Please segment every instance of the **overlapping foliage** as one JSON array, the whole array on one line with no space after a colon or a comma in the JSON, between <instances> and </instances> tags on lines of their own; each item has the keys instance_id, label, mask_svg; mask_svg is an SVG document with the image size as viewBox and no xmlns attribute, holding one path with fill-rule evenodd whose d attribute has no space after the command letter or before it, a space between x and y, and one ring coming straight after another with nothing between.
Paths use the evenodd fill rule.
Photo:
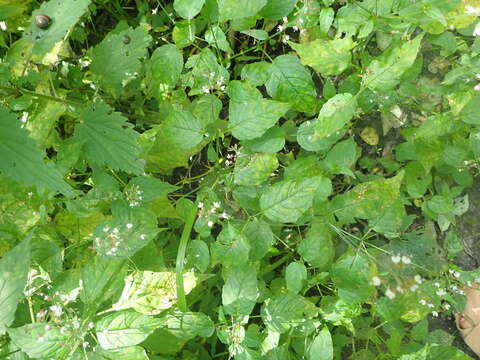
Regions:
<instances>
[{"instance_id":1,"label":"overlapping foliage","mask_svg":"<svg viewBox=\"0 0 480 360\"><path fill-rule=\"evenodd\" d=\"M467 190L474 183L480 154L480 0L120 0L0 1L0 357L11 359L110 359L114 360L181 359L311 359L469 359L467 355L451 345L452 337L440 330L429 332L427 319L463 309L462 287L480 279L480 273L458 268L451 262L463 247L455 227L459 217L469 209ZM34 24L37 15L47 15L51 23L44 29Z\"/></svg>"}]
</instances>

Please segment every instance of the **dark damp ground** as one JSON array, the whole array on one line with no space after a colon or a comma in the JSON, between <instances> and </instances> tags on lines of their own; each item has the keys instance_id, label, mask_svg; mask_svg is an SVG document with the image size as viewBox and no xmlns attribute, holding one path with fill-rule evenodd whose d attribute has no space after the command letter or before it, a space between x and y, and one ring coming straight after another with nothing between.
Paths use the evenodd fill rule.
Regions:
<instances>
[{"instance_id":1,"label":"dark damp ground","mask_svg":"<svg viewBox=\"0 0 480 360\"><path fill-rule=\"evenodd\" d=\"M472 188L468 191L470 206L468 212L463 215L458 221L456 228L459 236L463 241L464 245L464 250L453 261L465 270L474 270L480 266L480 179L477 178ZM441 315L437 318L430 317L429 322L430 331L441 329L455 336L452 345L456 346L474 359L480 359L469 348L463 341L459 333L456 328L453 317Z\"/></svg>"}]
</instances>

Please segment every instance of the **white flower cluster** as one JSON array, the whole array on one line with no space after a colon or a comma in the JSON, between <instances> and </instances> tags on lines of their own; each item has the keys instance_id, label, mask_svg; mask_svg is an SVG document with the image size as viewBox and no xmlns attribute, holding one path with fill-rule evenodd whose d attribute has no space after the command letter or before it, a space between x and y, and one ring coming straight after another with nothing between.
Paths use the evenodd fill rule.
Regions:
<instances>
[{"instance_id":1,"label":"white flower cluster","mask_svg":"<svg viewBox=\"0 0 480 360\"><path fill-rule=\"evenodd\" d=\"M209 77L210 84L208 85L203 85L202 87L202 91L204 94L208 94L214 90L218 90L222 92L226 92L225 78L226 77L222 76L217 77L217 74L214 72L210 72L210 73L205 75L208 79Z\"/></svg>"},{"instance_id":2,"label":"white flower cluster","mask_svg":"<svg viewBox=\"0 0 480 360\"><path fill-rule=\"evenodd\" d=\"M391 261L395 264L397 264L402 263L406 265L411 264L411 258L407 256L399 254L396 254L391 256Z\"/></svg>"},{"instance_id":3,"label":"white flower cluster","mask_svg":"<svg viewBox=\"0 0 480 360\"><path fill-rule=\"evenodd\" d=\"M130 207L135 207L140 205L140 203L143 199L143 192L138 185L134 185L125 189L125 195Z\"/></svg>"},{"instance_id":4,"label":"white flower cluster","mask_svg":"<svg viewBox=\"0 0 480 360\"><path fill-rule=\"evenodd\" d=\"M221 207L221 203L216 201L213 202L211 207L209 208L208 209L202 201L198 202L197 206L200 210L199 214L199 218L203 216L207 218L207 226L211 228L214 224L214 218ZM218 220L219 219L224 219L226 220L230 218L230 217L231 216L224 211L217 215Z\"/></svg>"}]
</instances>

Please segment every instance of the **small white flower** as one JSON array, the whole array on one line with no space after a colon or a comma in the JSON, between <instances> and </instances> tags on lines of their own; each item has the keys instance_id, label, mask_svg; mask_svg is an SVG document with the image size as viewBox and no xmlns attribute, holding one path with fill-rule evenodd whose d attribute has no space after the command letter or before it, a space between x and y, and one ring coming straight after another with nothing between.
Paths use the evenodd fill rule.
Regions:
<instances>
[{"instance_id":1,"label":"small white flower","mask_svg":"<svg viewBox=\"0 0 480 360\"><path fill-rule=\"evenodd\" d=\"M480 23L478 24L477 24L472 35L475 36L480 36Z\"/></svg>"},{"instance_id":2,"label":"small white flower","mask_svg":"<svg viewBox=\"0 0 480 360\"><path fill-rule=\"evenodd\" d=\"M5 21L0 21L0 28L2 31L6 31L7 27Z\"/></svg>"},{"instance_id":3,"label":"small white flower","mask_svg":"<svg viewBox=\"0 0 480 360\"><path fill-rule=\"evenodd\" d=\"M119 232L118 228L114 228L112 231L113 234L118 234Z\"/></svg>"},{"instance_id":4,"label":"small white flower","mask_svg":"<svg viewBox=\"0 0 480 360\"><path fill-rule=\"evenodd\" d=\"M216 208L220 208L221 205L220 202L213 202L213 207Z\"/></svg>"},{"instance_id":5,"label":"small white flower","mask_svg":"<svg viewBox=\"0 0 480 360\"><path fill-rule=\"evenodd\" d=\"M213 221L209 220L207 223L208 228L209 227L213 227Z\"/></svg>"},{"instance_id":6,"label":"small white flower","mask_svg":"<svg viewBox=\"0 0 480 360\"><path fill-rule=\"evenodd\" d=\"M375 286L380 286L381 284L381 279L377 276L373 276L371 280L372 280L372 284Z\"/></svg>"},{"instance_id":7,"label":"small white flower","mask_svg":"<svg viewBox=\"0 0 480 360\"><path fill-rule=\"evenodd\" d=\"M430 308L433 308L435 306L431 303L429 303L426 305Z\"/></svg>"},{"instance_id":8,"label":"small white flower","mask_svg":"<svg viewBox=\"0 0 480 360\"><path fill-rule=\"evenodd\" d=\"M401 257L399 255L395 255L391 257L391 261L396 264L400 262L401 261Z\"/></svg>"},{"instance_id":9,"label":"small white flower","mask_svg":"<svg viewBox=\"0 0 480 360\"><path fill-rule=\"evenodd\" d=\"M299 18L298 21L301 25L302 24L304 23L304 19L303 18Z\"/></svg>"},{"instance_id":10,"label":"small white flower","mask_svg":"<svg viewBox=\"0 0 480 360\"><path fill-rule=\"evenodd\" d=\"M446 289L438 289L436 292L437 295L439 296L443 296L447 294L445 290Z\"/></svg>"},{"instance_id":11,"label":"small white flower","mask_svg":"<svg viewBox=\"0 0 480 360\"><path fill-rule=\"evenodd\" d=\"M202 92L206 94L210 93L210 89L206 86L204 86L206 85L202 86Z\"/></svg>"},{"instance_id":12,"label":"small white flower","mask_svg":"<svg viewBox=\"0 0 480 360\"><path fill-rule=\"evenodd\" d=\"M480 82L479 84L475 85L473 89L476 91L480 91Z\"/></svg>"},{"instance_id":13,"label":"small white flower","mask_svg":"<svg viewBox=\"0 0 480 360\"><path fill-rule=\"evenodd\" d=\"M22 112L22 115L20 120L24 125L28 120L29 115L28 112Z\"/></svg>"},{"instance_id":14,"label":"small white flower","mask_svg":"<svg viewBox=\"0 0 480 360\"><path fill-rule=\"evenodd\" d=\"M413 293L414 292L418 289L418 285L415 284L411 286L410 289Z\"/></svg>"},{"instance_id":15,"label":"small white flower","mask_svg":"<svg viewBox=\"0 0 480 360\"><path fill-rule=\"evenodd\" d=\"M224 219L228 219L231 217L225 212L224 212L220 214L220 217Z\"/></svg>"},{"instance_id":16,"label":"small white flower","mask_svg":"<svg viewBox=\"0 0 480 360\"><path fill-rule=\"evenodd\" d=\"M225 92L226 88L225 84L224 86L223 84L221 87L220 85L220 90L223 92Z\"/></svg>"},{"instance_id":17,"label":"small white flower","mask_svg":"<svg viewBox=\"0 0 480 360\"><path fill-rule=\"evenodd\" d=\"M157 14L158 10L158 8L154 8L156 9L152 9L152 14L155 15Z\"/></svg>"},{"instance_id":18,"label":"small white flower","mask_svg":"<svg viewBox=\"0 0 480 360\"><path fill-rule=\"evenodd\" d=\"M287 23L288 22L288 18L287 17L283 17L282 19L283 23Z\"/></svg>"},{"instance_id":19,"label":"small white flower","mask_svg":"<svg viewBox=\"0 0 480 360\"><path fill-rule=\"evenodd\" d=\"M143 240L147 237L146 236L145 234L141 234L140 237L141 240Z\"/></svg>"},{"instance_id":20,"label":"small white flower","mask_svg":"<svg viewBox=\"0 0 480 360\"><path fill-rule=\"evenodd\" d=\"M426 300L422 299L418 302L422 305L425 306L427 304Z\"/></svg>"},{"instance_id":21,"label":"small white flower","mask_svg":"<svg viewBox=\"0 0 480 360\"><path fill-rule=\"evenodd\" d=\"M199 202L197 206L200 210L201 209L204 207L204 203L203 202Z\"/></svg>"},{"instance_id":22,"label":"small white flower","mask_svg":"<svg viewBox=\"0 0 480 360\"><path fill-rule=\"evenodd\" d=\"M478 16L480 16L480 8L478 8L473 6L468 5L465 9L466 10L466 14Z\"/></svg>"},{"instance_id":23,"label":"small white flower","mask_svg":"<svg viewBox=\"0 0 480 360\"><path fill-rule=\"evenodd\" d=\"M411 262L411 261L410 257L404 256L402 256L402 259L401 259L404 264L410 264Z\"/></svg>"},{"instance_id":24,"label":"small white flower","mask_svg":"<svg viewBox=\"0 0 480 360\"><path fill-rule=\"evenodd\" d=\"M292 27L294 31L298 31L299 30L298 25L297 27L296 25Z\"/></svg>"},{"instance_id":25,"label":"small white flower","mask_svg":"<svg viewBox=\"0 0 480 360\"><path fill-rule=\"evenodd\" d=\"M399 286L396 287L397 292L402 293L404 292L403 288Z\"/></svg>"},{"instance_id":26,"label":"small white flower","mask_svg":"<svg viewBox=\"0 0 480 360\"><path fill-rule=\"evenodd\" d=\"M432 311L432 316L437 317L438 317L438 312L436 311Z\"/></svg>"},{"instance_id":27,"label":"small white flower","mask_svg":"<svg viewBox=\"0 0 480 360\"><path fill-rule=\"evenodd\" d=\"M395 293L389 289L388 288L385 292L385 296L386 296L390 299L394 299L395 297Z\"/></svg>"},{"instance_id":28,"label":"small white flower","mask_svg":"<svg viewBox=\"0 0 480 360\"><path fill-rule=\"evenodd\" d=\"M289 35L285 35L283 39L282 38L282 43L287 44L287 43L290 39Z\"/></svg>"},{"instance_id":29,"label":"small white flower","mask_svg":"<svg viewBox=\"0 0 480 360\"><path fill-rule=\"evenodd\" d=\"M55 317L60 317L62 315L63 311L63 309L58 305L53 305L49 307L49 309Z\"/></svg>"},{"instance_id":30,"label":"small white flower","mask_svg":"<svg viewBox=\"0 0 480 360\"><path fill-rule=\"evenodd\" d=\"M460 273L458 271L454 271L453 274L453 275L455 278L459 278L460 277Z\"/></svg>"},{"instance_id":31,"label":"small white flower","mask_svg":"<svg viewBox=\"0 0 480 360\"><path fill-rule=\"evenodd\" d=\"M285 28L281 25L278 25L277 30L278 28L278 32L282 32L284 29Z\"/></svg>"},{"instance_id":32,"label":"small white flower","mask_svg":"<svg viewBox=\"0 0 480 360\"><path fill-rule=\"evenodd\" d=\"M417 274L417 275L414 276L414 279L416 283L420 284L424 281L423 280L421 276Z\"/></svg>"},{"instance_id":33,"label":"small white flower","mask_svg":"<svg viewBox=\"0 0 480 360\"><path fill-rule=\"evenodd\" d=\"M126 226L129 230L130 229L133 227L133 224L131 223L127 223Z\"/></svg>"},{"instance_id":34,"label":"small white flower","mask_svg":"<svg viewBox=\"0 0 480 360\"><path fill-rule=\"evenodd\" d=\"M439 288L440 287L440 283L438 282L436 282L434 283L435 287Z\"/></svg>"},{"instance_id":35,"label":"small white flower","mask_svg":"<svg viewBox=\"0 0 480 360\"><path fill-rule=\"evenodd\" d=\"M445 303L442 305L445 310L449 310L451 306L450 305L449 303Z\"/></svg>"}]
</instances>

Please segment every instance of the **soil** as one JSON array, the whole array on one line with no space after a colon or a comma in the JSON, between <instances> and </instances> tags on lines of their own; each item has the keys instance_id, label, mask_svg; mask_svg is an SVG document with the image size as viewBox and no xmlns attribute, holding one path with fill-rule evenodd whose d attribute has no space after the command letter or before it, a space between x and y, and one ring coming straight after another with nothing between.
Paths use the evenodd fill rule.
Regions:
<instances>
[{"instance_id":1,"label":"soil","mask_svg":"<svg viewBox=\"0 0 480 360\"><path fill-rule=\"evenodd\" d=\"M480 209L480 179L477 179L472 187L468 192L470 208L459 220L456 226L459 237L463 240L464 249L454 260L455 264L459 265L462 269L470 271L479 267L480 263L480 223L479 219ZM480 357L476 356L463 341L459 333L456 328L453 317L440 315L437 319L432 317L429 320L429 326L430 330L441 329L455 336L455 338L452 345L457 347L463 351L474 359L480 360Z\"/></svg>"}]
</instances>

